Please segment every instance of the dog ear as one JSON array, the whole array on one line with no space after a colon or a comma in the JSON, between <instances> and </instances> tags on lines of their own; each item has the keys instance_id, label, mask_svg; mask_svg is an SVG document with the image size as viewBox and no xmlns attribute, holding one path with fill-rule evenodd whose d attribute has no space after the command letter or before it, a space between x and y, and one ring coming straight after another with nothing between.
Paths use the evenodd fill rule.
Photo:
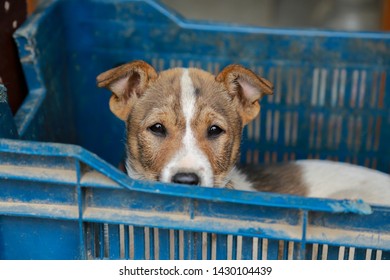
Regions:
<instances>
[{"instance_id":1,"label":"dog ear","mask_svg":"<svg viewBox=\"0 0 390 280\"><path fill-rule=\"evenodd\" d=\"M216 81L224 84L232 98L238 97L240 106L239 108L239 112L242 118L244 126L257 116L260 110L259 100L265 95L273 94L273 86L271 82L258 76L250 70L239 65L233 65L226 66L216 77Z\"/></svg>"},{"instance_id":2,"label":"dog ear","mask_svg":"<svg viewBox=\"0 0 390 280\"><path fill-rule=\"evenodd\" d=\"M111 111L119 118L125 122L135 100L141 96L144 93L148 86L149 82L156 79L158 75L153 67L143 61L134 61L112 69L100 74L97 78L97 87L104 87L108 89L113 93L110 99L109 104Z\"/></svg>"}]
</instances>

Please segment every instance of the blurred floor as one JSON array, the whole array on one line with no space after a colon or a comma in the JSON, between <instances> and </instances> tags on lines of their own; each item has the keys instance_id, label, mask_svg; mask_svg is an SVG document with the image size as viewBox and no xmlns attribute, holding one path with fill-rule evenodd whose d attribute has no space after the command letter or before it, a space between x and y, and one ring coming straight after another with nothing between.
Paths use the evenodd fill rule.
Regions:
<instances>
[{"instance_id":1,"label":"blurred floor","mask_svg":"<svg viewBox=\"0 0 390 280\"><path fill-rule=\"evenodd\" d=\"M309 0L203 0L159 0L187 18L193 19L229 22L240 24L273 27L287 27L322 28L328 29L349 30L377 30L381 29L383 3L387 0L321 0L317 1Z\"/></svg>"}]
</instances>

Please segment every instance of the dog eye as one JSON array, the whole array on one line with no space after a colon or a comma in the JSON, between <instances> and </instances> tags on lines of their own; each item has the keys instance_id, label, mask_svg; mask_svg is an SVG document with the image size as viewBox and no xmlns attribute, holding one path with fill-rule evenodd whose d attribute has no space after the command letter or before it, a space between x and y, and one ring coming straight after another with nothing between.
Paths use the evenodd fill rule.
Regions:
<instances>
[{"instance_id":1,"label":"dog eye","mask_svg":"<svg viewBox=\"0 0 390 280\"><path fill-rule=\"evenodd\" d=\"M157 136L164 137L166 136L167 132L166 133L166 128L161 123L157 123L153 125L148 128L151 132Z\"/></svg>"},{"instance_id":2,"label":"dog eye","mask_svg":"<svg viewBox=\"0 0 390 280\"><path fill-rule=\"evenodd\" d=\"M208 138L213 139L214 139L218 137L223 133L226 132L223 129L216 125L213 125L209 127L207 133Z\"/></svg>"}]
</instances>

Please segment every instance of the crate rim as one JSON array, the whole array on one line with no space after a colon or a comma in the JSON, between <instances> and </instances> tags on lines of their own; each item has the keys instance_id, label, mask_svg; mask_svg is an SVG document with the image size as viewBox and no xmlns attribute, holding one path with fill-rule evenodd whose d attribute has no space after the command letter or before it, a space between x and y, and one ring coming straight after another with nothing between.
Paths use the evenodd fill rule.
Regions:
<instances>
[{"instance_id":1,"label":"crate rim","mask_svg":"<svg viewBox=\"0 0 390 280\"><path fill-rule=\"evenodd\" d=\"M120 186L129 190L134 191L159 194L197 199L208 200L216 202L227 202L269 207L277 207L297 209L305 211L313 211L339 213L353 213L363 215L367 215L373 213L373 208L368 204L361 200L337 200L321 198L313 198L289 195L243 191L218 188L212 188L192 186L186 186L174 184L167 184L160 182L134 180L110 164L91 152L77 145L19 140L15 140L0 138L0 152L7 153L15 153L25 155L33 155L53 157L68 157L84 163L115 182Z\"/></svg>"}]
</instances>

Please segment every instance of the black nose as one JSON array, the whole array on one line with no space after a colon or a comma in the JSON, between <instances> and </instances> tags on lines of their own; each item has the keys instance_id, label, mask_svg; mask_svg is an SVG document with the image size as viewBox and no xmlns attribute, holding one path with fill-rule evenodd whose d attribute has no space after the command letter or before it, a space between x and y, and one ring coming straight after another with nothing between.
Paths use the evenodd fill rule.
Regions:
<instances>
[{"instance_id":1,"label":"black nose","mask_svg":"<svg viewBox=\"0 0 390 280\"><path fill-rule=\"evenodd\" d=\"M198 175L194 173L176 173L172 178L172 182L180 184L197 185L198 185L200 180Z\"/></svg>"}]
</instances>

